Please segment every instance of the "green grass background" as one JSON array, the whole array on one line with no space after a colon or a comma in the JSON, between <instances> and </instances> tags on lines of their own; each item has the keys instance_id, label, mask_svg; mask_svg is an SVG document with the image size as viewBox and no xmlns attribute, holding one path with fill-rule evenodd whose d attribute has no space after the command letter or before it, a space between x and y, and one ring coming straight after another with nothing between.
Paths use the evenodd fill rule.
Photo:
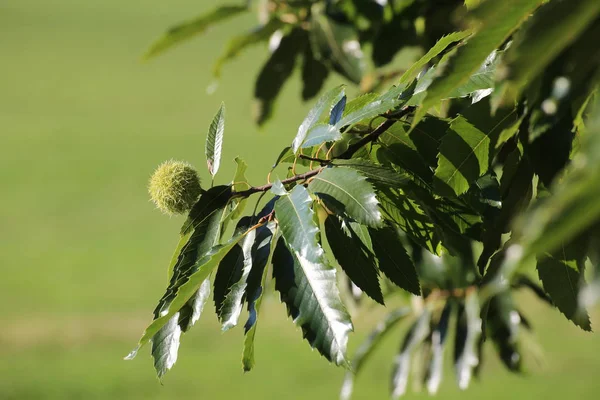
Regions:
<instances>
[{"instance_id":1,"label":"green grass background","mask_svg":"<svg viewBox=\"0 0 600 400\"><path fill-rule=\"evenodd\" d=\"M331 366L308 347L274 295L267 298L256 342L257 368L245 375L241 369L242 328L221 334L210 306L198 325L183 339L179 361L161 385L155 378L147 349L132 362L122 360L138 339L165 284L167 267L182 219L164 217L147 201L146 182L155 165L168 158L185 159L198 166L207 182L203 150L206 127L221 101L227 102L227 120L222 167L216 181L229 183L234 171L233 158L238 155L249 161L251 183L265 183L266 174L279 149L289 144L309 105L300 103L297 74L285 87L274 118L261 132L251 122L253 80L267 51L263 46L244 52L237 61L226 66L216 94L208 95L211 65L228 36L253 25L254 15L239 17L151 62L142 64L139 57L148 44L170 24L195 15L219 2L182 0L160 1L3 0L0 9L0 399L218 399L239 398L336 399L344 371ZM597 398L600 391L600 336L580 332L560 316L525 296L525 312L536 325L535 335L545 350L542 362L533 361L534 345L526 344L527 376L508 374L489 352L483 378L464 393L456 389L451 373L446 374L439 399L567 398ZM403 327L388 339L358 381L355 398L387 398L390 364ZM351 349L368 332L378 314L365 313L356 317ZM427 396L420 392L407 398Z\"/></svg>"}]
</instances>

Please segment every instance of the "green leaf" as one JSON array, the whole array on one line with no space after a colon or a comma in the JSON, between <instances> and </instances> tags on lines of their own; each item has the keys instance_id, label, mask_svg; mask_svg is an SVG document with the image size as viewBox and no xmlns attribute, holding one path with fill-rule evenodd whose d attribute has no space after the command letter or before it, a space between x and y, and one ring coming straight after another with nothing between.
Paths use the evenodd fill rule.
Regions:
<instances>
[{"instance_id":1,"label":"green leaf","mask_svg":"<svg viewBox=\"0 0 600 400\"><path fill-rule=\"evenodd\" d=\"M521 320L519 313L515 308L511 293L505 292L493 297L490 300L486 315L486 324L485 324L487 335L494 343L501 359L504 364L509 370L517 372L521 370L522 358L519 350L518 341L519 327Z\"/></svg>"},{"instance_id":2,"label":"green leaf","mask_svg":"<svg viewBox=\"0 0 600 400\"><path fill-rule=\"evenodd\" d=\"M545 290L548 294L558 309L569 319L584 330L590 331L591 327L589 317L586 311L578 308L578 300L580 292L585 284L583 274L588 244L587 235L578 238L568 243L561 244L554 252L545 254L539 257L537 265L538 274Z\"/></svg>"},{"instance_id":3,"label":"green leaf","mask_svg":"<svg viewBox=\"0 0 600 400\"><path fill-rule=\"evenodd\" d=\"M374 253L377 258L380 271L384 273L394 284L413 294L420 295L421 291L419 281L414 264L407 253L396 230L390 227L384 227L380 229L369 229L369 233L371 237Z\"/></svg>"},{"instance_id":4,"label":"green leaf","mask_svg":"<svg viewBox=\"0 0 600 400\"><path fill-rule=\"evenodd\" d=\"M236 164L236 169L232 184L232 188L234 192L239 192L244 190L250 188L250 185L247 178L245 174L248 166L244 160L237 156L234 160ZM232 204L232 210L229 217L231 220L235 220L239 218L243 212L247 202L247 197L237 198L233 199Z\"/></svg>"},{"instance_id":5,"label":"green leaf","mask_svg":"<svg viewBox=\"0 0 600 400\"><path fill-rule=\"evenodd\" d=\"M366 179L366 178L354 170L346 168L333 168L325 168L322 172L315 176L307 188L324 201L327 206L340 212L344 212L356 221L365 225L375 227L381 226L382 222L382 218L378 206L378 202L372 186Z\"/></svg>"},{"instance_id":6,"label":"green leaf","mask_svg":"<svg viewBox=\"0 0 600 400\"><path fill-rule=\"evenodd\" d=\"M144 57L148 59L157 55L177 44L178 44L196 35L203 33L206 29L215 24L229 18L239 14L248 10L247 6L220 6L192 20L180 24L168 30L163 36L153 43L146 53Z\"/></svg>"},{"instance_id":7,"label":"green leaf","mask_svg":"<svg viewBox=\"0 0 600 400\"><path fill-rule=\"evenodd\" d=\"M368 248L354 231L347 221L342 220L336 216L328 216L324 223L327 240L333 254L341 267L355 285L359 287L362 291L374 300L381 304L385 304L379 283L378 272L374 256Z\"/></svg>"},{"instance_id":8,"label":"green leaf","mask_svg":"<svg viewBox=\"0 0 600 400\"><path fill-rule=\"evenodd\" d=\"M318 124L312 127L308 133L301 147L306 148L317 146L323 143L336 141L342 139L342 134L332 125L325 123L321 123L323 124Z\"/></svg>"},{"instance_id":9,"label":"green leaf","mask_svg":"<svg viewBox=\"0 0 600 400\"><path fill-rule=\"evenodd\" d=\"M223 209L230 199L232 194L230 186L221 185L211 188L202 195L190 211L186 220L181 229L181 235L187 235L200 225L204 224L206 221L216 210Z\"/></svg>"},{"instance_id":10,"label":"green leaf","mask_svg":"<svg viewBox=\"0 0 600 400\"><path fill-rule=\"evenodd\" d=\"M503 44L510 36L544 0L506 0L502 1L486 1L473 14L476 20L473 24L475 30L474 34L465 45L461 46L450 60L442 74L435 78L427 90L427 94L423 103L414 118L413 125L416 125L429 109L443 99L448 97L454 89L466 83L477 71L491 53Z\"/></svg>"},{"instance_id":11,"label":"green leaf","mask_svg":"<svg viewBox=\"0 0 600 400\"><path fill-rule=\"evenodd\" d=\"M345 125L350 127L359 122L367 119L376 117L386 112L395 107L399 104L399 101L394 98L389 98L385 95L383 95L367 103L361 107L357 107L356 109L345 114L335 125L336 129L341 130Z\"/></svg>"},{"instance_id":12,"label":"green leaf","mask_svg":"<svg viewBox=\"0 0 600 400\"><path fill-rule=\"evenodd\" d=\"M475 180L486 173L489 166L490 138L472 125L462 116L458 116L450 123L450 129L441 141L438 166L435 171L434 187L437 192L445 196L461 195L466 192Z\"/></svg>"},{"instance_id":13,"label":"green leaf","mask_svg":"<svg viewBox=\"0 0 600 400\"><path fill-rule=\"evenodd\" d=\"M243 351L242 360L244 371L250 371L253 367L255 363L254 358L254 342L263 295L265 291L268 267L271 261L276 242L279 236L275 221L267 224L257 229L256 239L251 251L253 267L247 279L247 286L246 297L248 304L248 318L244 327L245 333L244 347ZM272 210L274 202L273 200L264 208Z\"/></svg>"},{"instance_id":14,"label":"green leaf","mask_svg":"<svg viewBox=\"0 0 600 400\"><path fill-rule=\"evenodd\" d=\"M172 280L164 297L172 297L167 308L163 308L153 321L146 329L137 346L126 358L128 360L133 359L139 350L153 338L173 317L181 308L185 306L198 290L209 275L221 260L238 241L242 239L243 235L239 235L230 239L225 245L218 245L214 247L197 261L190 269L187 274L176 280Z\"/></svg>"},{"instance_id":15,"label":"green leaf","mask_svg":"<svg viewBox=\"0 0 600 400\"><path fill-rule=\"evenodd\" d=\"M340 397L341 400L349 400L351 396L353 388L354 380L361 370L363 366L377 347L379 346L382 341L392 330L396 325L411 313L410 307L402 307L391 312L384 318L361 344L354 354L351 365L354 371L347 371L343 382Z\"/></svg>"},{"instance_id":16,"label":"green leaf","mask_svg":"<svg viewBox=\"0 0 600 400\"><path fill-rule=\"evenodd\" d=\"M407 175L396 171L390 168L364 160L358 159L342 160L333 160L333 165L340 167L350 168L355 170L372 182L378 184L387 185L396 188L404 186L409 179Z\"/></svg>"},{"instance_id":17,"label":"green leaf","mask_svg":"<svg viewBox=\"0 0 600 400\"><path fill-rule=\"evenodd\" d=\"M213 179L219 169L221 156L225 121L225 107L223 102L218 111L214 117L209 128L206 141L205 152L208 169Z\"/></svg>"},{"instance_id":18,"label":"green leaf","mask_svg":"<svg viewBox=\"0 0 600 400\"><path fill-rule=\"evenodd\" d=\"M522 90L539 74L568 46L600 15L600 3L596 0L565 0L561 1L552 1L543 5L515 36L514 41L508 50L505 59L505 68L509 71L508 80L509 88L507 92L511 100L517 98Z\"/></svg>"},{"instance_id":19,"label":"green leaf","mask_svg":"<svg viewBox=\"0 0 600 400\"><path fill-rule=\"evenodd\" d=\"M222 330L225 331L236 325L243 306L242 299L244 295L246 286L246 280L252 267L251 248L254 242L256 234L256 230L251 230L240 243L232 248L228 254L224 257L219 265L214 284L214 298L216 313L222 324ZM253 218L246 216L239 221L235 232L243 232L249 229L253 223Z\"/></svg>"},{"instance_id":20,"label":"green leaf","mask_svg":"<svg viewBox=\"0 0 600 400\"><path fill-rule=\"evenodd\" d=\"M335 103L336 104L344 95L344 86L340 85L329 91L320 97L315 106L311 109L298 129L297 135L294 139L291 148L296 155L301 147L309 147L313 145L304 145L310 130L316 126L331 126L326 124L322 124L318 125L324 114L329 112Z\"/></svg>"},{"instance_id":21,"label":"green leaf","mask_svg":"<svg viewBox=\"0 0 600 400\"><path fill-rule=\"evenodd\" d=\"M324 13L313 10L312 21L310 31L310 39L312 48L316 57L322 61L330 63L333 68L339 73L354 83L359 84L362 78L364 68L363 55L357 33L352 25L335 22Z\"/></svg>"},{"instance_id":22,"label":"green leaf","mask_svg":"<svg viewBox=\"0 0 600 400\"><path fill-rule=\"evenodd\" d=\"M480 306L477 291L473 290L467 294L463 304L460 304L456 321L456 333L454 351L454 365L456 373L456 377L459 388L463 390L469 386L473 374L473 370L479 363L477 348L482 329L482 322L480 316Z\"/></svg>"},{"instance_id":23,"label":"green leaf","mask_svg":"<svg viewBox=\"0 0 600 400\"><path fill-rule=\"evenodd\" d=\"M447 48L454 43L459 42L471 35L472 31L470 30L464 30L466 31L455 32L442 37L441 37L431 49L415 63L402 75L399 81L401 83L407 83L413 79L424 68L429 64L431 60L435 58Z\"/></svg>"},{"instance_id":24,"label":"green leaf","mask_svg":"<svg viewBox=\"0 0 600 400\"><path fill-rule=\"evenodd\" d=\"M429 395L436 395L442 380L443 370L443 364L445 343L448 331L449 320L451 315L453 301L447 301L441 314L439 319L432 330L431 335L431 357L426 374L426 384Z\"/></svg>"},{"instance_id":25,"label":"green leaf","mask_svg":"<svg viewBox=\"0 0 600 400\"><path fill-rule=\"evenodd\" d=\"M223 54L218 58L213 67L213 75L218 78L221 74L221 70L224 64L238 56L241 51L251 46L268 40L273 33L285 25L279 18L273 18L263 25L259 26L244 34L234 37L229 41Z\"/></svg>"},{"instance_id":26,"label":"green leaf","mask_svg":"<svg viewBox=\"0 0 600 400\"><path fill-rule=\"evenodd\" d=\"M199 319L205 304L210 294L210 282L207 278L202 284L196 293L187 304L192 304L192 307L184 307L177 313L156 333L152 339L152 345L151 352L154 359L154 366L159 378L165 375L167 371L173 367L177 360L181 334L191 328L195 322Z\"/></svg>"},{"instance_id":27,"label":"green leaf","mask_svg":"<svg viewBox=\"0 0 600 400\"><path fill-rule=\"evenodd\" d=\"M398 354L396 355L393 367L391 383L391 395L392 399L396 399L405 394L408 383L411 355L415 348L428 336L430 329L431 312L426 307L423 311L415 323L411 327L404 338Z\"/></svg>"},{"instance_id":28,"label":"green leaf","mask_svg":"<svg viewBox=\"0 0 600 400\"><path fill-rule=\"evenodd\" d=\"M295 323L302 328L304 336L324 357L338 365L346 364L346 349L349 332L353 329L350 317L340 299L336 278L336 270L328 264L318 240L318 229L311 206L312 201L306 189L298 184L289 195L278 198L275 204L275 212L283 237L277 244L273 258L273 272L276 282L275 288L280 292L282 301L286 304L288 311Z\"/></svg>"},{"instance_id":29,"label":"green leaf","mask_svg":"<svg viewBox=\"0 0 600 400\"><path fill-rule=\"evenodd\" d=\"M502 52L494 50L484 61L476 72L470 76L467 81L454 89L449 96L451 98L464 97L469 95L473 95L473 102L477 102L483 97L491 93L494 86L494 83L497 67L500 62Z\"/></svg>"},{"instance_id":30,"label":"green leaf","mask_svg":"<svg viewBox=\"0 0 600 400\"><path fill-rule=\"evenodd\" d=\"M270 57L263 66L255 82L254 94L255 102L255 120L260 125L264 124L271 116L276 99L286 81L291 76L296 64L297 57L303 50L306 46L307 38L306 32L300 28L294 28L291 32L283 37L280 42L278 47L273 51Z\"/></svg>"}]
</instances>

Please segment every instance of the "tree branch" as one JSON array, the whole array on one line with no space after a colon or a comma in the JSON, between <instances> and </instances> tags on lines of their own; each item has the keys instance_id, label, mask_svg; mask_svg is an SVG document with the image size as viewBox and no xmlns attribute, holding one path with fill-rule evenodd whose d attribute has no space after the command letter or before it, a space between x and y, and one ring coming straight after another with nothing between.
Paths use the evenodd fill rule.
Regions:
<instances>
[{"instance_id":1,"label":"tree branch","mask_svg":"<svg viewBox=\"0 0 600 400\"><path fill-rule=\"evenodd\" d=\"M385 116L390 118L380 124L377 128L357 142L348 147L346 151L336 158L339 159L349 159L361 148L367 144L376 140L382 134L388 129L399 119L405 116L414 111L414 107L405 107L399 111L389 115Z\"/></svg>"},{"instance_id":2,"label":"tree branch","mask_svg":"<svg viewBox=\"0 0 600 400\"><path fill-rule=\"evenodd\" d=\"M317 169L309 171L305 173L296 175L292 177L285 179L281 181L282 184L286 184L301 180L305 180L320 173L323 168L317 168ZM273 184L267 184L265 185L256 187L252 187L249 189L235 193L235 197L248 197L254 193L265 192L272 188Z\"/></svg>"}]
</instances>

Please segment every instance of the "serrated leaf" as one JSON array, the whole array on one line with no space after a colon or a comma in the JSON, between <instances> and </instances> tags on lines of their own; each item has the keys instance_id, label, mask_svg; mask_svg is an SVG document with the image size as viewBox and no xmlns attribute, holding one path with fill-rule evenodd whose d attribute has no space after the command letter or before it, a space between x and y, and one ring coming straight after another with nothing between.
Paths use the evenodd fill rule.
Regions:
<instances>
[{"instance_id":1,"label":"serrated leaf","mask_svg":"<svg viewBox=\"0 0 600 400\"><path fill-rule=\"evenodd\" d=\"M511 100L517 98L522 90L541 72L550 64L555 57L575 40L600 14L600 3L596 0L570 0L568 1L553 1L543 5L515 36L514 40L507 52L505 66L510 75L504 80L508 82L507 95Z\"/></svg>"},{"instance_id":2,"label":"serrated leaf","mask_svg":"<svg viewBox=\"0 0 600 400\"><path fill-rule=\"evenodd\" d=\"M591 331L591 326L589 317L586 311L579 308L578 303L579 294L582 288L585 284L583 275L588 243L587 237L580 237L568 243L562 243L553 253L548 253L538 257L537 269L544 288L557 308L570 320L584 330Z\"/></svg>"},{"instance_id":3,"label":"serrated leaf","mask_svg":"<svg viewBox=\"0 0 600 400\"><path fill-rule=\"evenodd\" d=\"M354 354L351 365L354 370L346 372L342 386L340 396L340 400L349 400L351 396L353 388L354 380L362 369L362 367L382 341L392 330L394 327L411 313L410 307L404 307L395 310L386 315L384 319L378 323L376 327L361 344Z\"/></svg>"},{"instance_id":4,"label":"serrated leaf","mask_svg":"<svg viewBox=\"0 0 600 400\"><path fill-rule=\"evenodd\" d=\"M406 71L404 72L399 81L401 83L407 83L413 79L424 68L429 64L432 59L436 57L452 44L460 41L468 37L473 32L470 30L464 30L466 31L455 32L447 35L440 38L432 48Z\"/></svg>"},{"instance_id":5,"label":"serrated leaf","mask_svg":"<svg viewBox=\"0 0 600 400\"><path fill-rule=\"evenodd\" d=\"M477 72L481 65L490 54L504 43L507 39L529 16L544 0L506 0L500 2L492 1L484 2L474 13L475 20L473 24L475 31L474 35L469 39L468 43L460 47L451 59L442 74L435 78L427 90L427 94L413 121L415 126L429 109L445 98L456 88L466 83L473 74Z\"/></svg>"},{"instance_id":6,"label":"serrated leaf","mask_svg":"<svg viewBox=\"0 0 600 400\"><path fill-rule=\"evenodd\" d=\"M487 172L489 165L490 137L473 126L463 116L458 116L451 122L449 132L443 137L440 147L438 166L435 171L434 187L438 193L447 196L460 195L466 192L474 181Z\"/></svg>"},{"instance_id":7,"label":"serrated leaf","mask_svg":"<svg viewBox=\"0 0 600 400\"><path fill-rule=\"evenodd\" d=\"M310 29L310 40L313 51L317 58L328 63L339 73L354 83L359 84L362 78L364 68L363 55L357 33L353 25L338 23L324 13L313 10Z\"/></svg>"},{"instance_id":8,"label":"serrated leaf","mask_svg":"<svg viewBox=\"0 0 600 400\"><path fill-rule=\"evenodd\" d=\"M394 284L407 291L417 295L421 295L421 289L415 267L412 261L406 251L395 229L387 226L380 229L369 229L369 233L371 237L374 253L377 258L380 271L386 275Z\"/></svg>"},{"instance_id":9,"label":"serrated leaf","mask_svg":"<svg viewBox=\"0 0 600 400\"><path fill-rule=\"evenodd\" d=\"M307 38L306 32L300 28L294 28L291 32L283 37L280 42L278 47L274 50L267 61L263 66L255 82L254 93L255 103L254 118L259 125L264 124L271 116L276 99L286 81L291 76L296 64L296 59L306 46Z\"/></svg>"},{"instance_id":10,"label":"serrated leaf","mask_svg":"<svg viewBox=\"0 0 600 400\"><path fill-rule=\"evenodd\" d=\"M370 181L374 183L391 186L391 187L398 188L404 186L409 179L407 175L402 173L397 172L390 168L380 165L378 165L368 161L359 159L352 159L348 160L334 160L332 165L349 168L356 170Z\"/></svg>"},{"instance_id":11,"label":"serrated leaf","mask_svg":"<svg viewBox=\"0 0 600 400\"><path fill-rule=\"evenodd\" d=\"M315 125L311 128L302 144L301 148L308 148L319 145L323 143L336 141L342 139L342 134L332 125L323 123Z\"/></svg>"},{"instance_id":12,"label":"serrated leaf","mask_svg":"<svg viewBox=\"0 0 600 400\"><path fill-rule=\"evenodd\" d=\"M222 324L222 330L225 331L236 325L242 309L242 299L245 289L247 277L252 267L251 253L251 247L254 242L256 231L254 230L249 232L239 244L233 247L227 255L220 262L214 282L214 298L216 313ZM236 232L245 232L253 223L253 218L247 216L240 219L236 228Z\"/></svg>"},{"instance_id":13,"label":"serrated leaf","mask_svg":"<svg viewBox=\"0 0 600 400\"><path fill-rule=\"evenodd\" d=\"M146 329L137 346L125 359L129 360L134 358L140 349L145 345L178 313L181 308L185 306L198 290L212 271L229 251L245 235L240 235L231 238L225 245L219 245L215 246L207 253L191 266L187 273L176 280L172 280L163 299L169 298L168 307L160 309L152 323ZM165 302L161 298L161 303Z\"/></svg>"},{"instance_id":14,"label":"serrated leaf","mask_svg":"<svg viewBox=\"0 0 600 400\"><path fill-rule=\"evenodd\" d=\"M375 227L381 226L382 222L382 217L378 208L378 204L373 187L364 176L353 170L346 168L333 168L325 168L322 172L315 176L307 188L322 199L328 207L335 209L338 212L343 212L356 221L365 225Z\"/></svg>"},{"instance_id":15,"label":"serrated leaf","mask_svg":"<svg viewBox=\"0 0 600 400\"><path fill-rule=\"evenodd\" d=\"M430 331L430 326L431 312L426 308L411 327L404 338L398 354L396 355L393 367L390 391L392 399L397 399L405 394L408 383L411 355L414 349L426 338Z\"/></svg>"},{"instance_id":16,"label":"serrated leaf","mask_svg":"<svg viewBox=\"0 0 600 400\"><path fill-rule=\"evenodd\" d=\"M340 85L321 96L314 107L309 112L300 126L291 146L293 152L297 154L301 147L310 147L310 145L303 145L311 128L315 127L322 118L326 111L328 114L332 107L344 97L344 86ZM318 126L330 126L326 124L321 124Z\"/></svg>"},{"instance_id":17,"label":"serrated leaf","mask_svg":"<svg viewBox=\"0 0 600 400\"><path fill-rule=\"evenodd\" d=\"M192 20L184 22L169 29L161 38L154 42L144 56L147 59L153 57L174 46L194 36L202 33L211 26L219 22L239 14L249 9L245 6L220 6Z\"/></svg>"},{"instance_id":18,"label":"serrated leaf","mask_svg":"<svg viewBox=\"0 0 600 400\"><path fill-rule=\"evenodd\" d=\"M335 258L341 267L351 280L357 286L366 294L374 300L381 304L384 304L383 296L379 285L378 272L374 255L371 252L354 231L348 222L342 220L336 216L329 216L324 223L327 241Z\"/></svg>"},{"instance_id":19,"label":"serrated leaf","mask_svg":"<svg viewBox=\"0 0 600 400\"><path fill-rule=\"evenodd\" d=\"M273 18L263 25L256 27L250 31L238 36L233 37L227 44L225 50L222 55L218 58L213 67L213 75L218 78L221 74L221 70L224 64L238 56L240 52L248 47L268 40L272 34L283 26L284 24L279 18Z\"/></svg>"},{"instance_id":20,"label":"serrated leaf","mask_svg":"<svg viewBox=\"0 0 600 400\"><path fill-rule=\"evenodd\" d=\"M442 380L443 370L443 363L445 343L448 331L448 327L452 309L452 301L447 301L441 314L439 319L432 330L431 335L431 359L427 368L426 379L426 384L429 395L436 395Z\"/></svg>"},{"instance_id":21,"label":"serrated leaf","mask_svg":"<svg viewBox=\"0 0 600 400\"><path fill-rule=\"evenodd\" d=\"M209 128L206 141L205 152L208 169L213 179L219 169L222 149L225 121L225 107L223 102L213 119Z\"/></svg>"},{"instance_id":22,"label":"serrated leaf","mask_svg":"<svg viewBox=\"0 0 600 400\"><path fill-rule=\"evenodd\" d=\"M315 221L313 212L310 207L313 202L304 186L297 185L289 195L278 199L275 204L275 213L283 237L278 241L273 258L273 273L276 280L275 288L280 292L282 301L286 304L289 314L302 329L304 336L324 357L338 365L346 364L346 350L348 334L353 328L350 318L339 296L337 285L335 268L328 265L317 237L318 227Z\"/></svg>"},{"instance_id":23,"label":"serrated leaf","mask_svg":"<svg viewBox=\"0 0 600 400\"><path fill-rule=\"evenodd\" d=\"M350 127L359 122L367 119L376 117L390 110L399 104L399 100L393 98L389 98L383 95L376 99L372 100L361 107L358 107L354 110L344 115L335 125L336 129L341 130L345 125Z\"/></svg>"},{"instance_id":24,"label":"serrated leaf","mask_svg":"<svg viewBox=\"0 0 600 400\"><path fill-rule=\"evenodd\" d=\"M456 323L456 333L454 351L454 363L457 382L460 389L464 390L469 386L473 373L474 369L479 363L477 348L482 329L482 322L480 316L480 309L479 300L477 292L473 289L465 298L464 303L459 305L458 313Z\"/></svg>"},{"instance_id":25,"label":"serrated leaf","mask_svg":"<svg viewBox=\"0 0 600 400\"><path fill-rule=\"evenodd\" d=\"M473 102L475 103L491 93L494 87L494 83L497 67L500 62L502 53L494 49L487 57L476 72L469 76L468 80L450 92L448 97L453 98L463 97L473 95Z\"/></svg>"},{"instance_id":26,"label":"serrated leaf","mask_svg":"<svg viewBox=\"0 0 600 400\"><path fill-rule=\"evenodd\" d=\"M222 185L211 188L204 193L190 211L187 218L182 227L180 232L182 236L190 233L194 229L205 222L211 216L213 212L219 209L224 208L230 199L232 194L230 186Z\"/></svg>"},{"instance_id":27,"label":"serrated leaf","mask_svg":"<svg viewBox=\"0 0 600 400\"><path fill-rule=\"evenodd\" d=\"M270 264L278 237L278 229L275 222L271 222L257 229L256 239L251 251L253 267L247 279L247 293L246 298L248 305L248 318L244 327L245 333L244 346L242 358L242 364L245 371L250 371L254 365L254 341L260 309L264 292L265 292L268 266ZM265 207L273 208L273 201Z\"/></svg>"}]
</instances>

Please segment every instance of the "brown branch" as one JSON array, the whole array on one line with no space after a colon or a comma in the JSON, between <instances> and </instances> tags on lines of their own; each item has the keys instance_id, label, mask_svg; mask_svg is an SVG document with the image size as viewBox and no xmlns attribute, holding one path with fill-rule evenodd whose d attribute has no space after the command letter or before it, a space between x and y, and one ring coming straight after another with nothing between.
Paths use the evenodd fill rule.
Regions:
<instances>
[{"instance_id":1,"label":"brown branch","mask_svg":"<svg viewBox=\"0 0 600 400\"><path fill-rule=\"evenodd\" d=\"M399 119L405 116L413 111L415 107L406 107L397 112L392 113L384 116L384 117L388 117L391 119L387 119L378 126L369 134L365 136L360 140L354 144L350 145L346 151L336 158L339 159L349 159L361 148L367 144L376 140L382 134L386 131Z\"/></svg>"},{"instance_id":2,"label":"brown branch","mask_svg":"<svg viewBox=\"0 0 600 400\"><path fill-rule=\"evenodd\" d=\"M302 180L305 180L316 175L321 172L322 168L317 168L319 169L312 170L302 174L296 175L292 177L282 180L281 181L282 184L286 184ZM265 192L272 188L273 184L272 183L261 186L256 187L252 187L249 189L235 193L235 197L248 197L254 193Z\"/></svg>"}]
</instances>

